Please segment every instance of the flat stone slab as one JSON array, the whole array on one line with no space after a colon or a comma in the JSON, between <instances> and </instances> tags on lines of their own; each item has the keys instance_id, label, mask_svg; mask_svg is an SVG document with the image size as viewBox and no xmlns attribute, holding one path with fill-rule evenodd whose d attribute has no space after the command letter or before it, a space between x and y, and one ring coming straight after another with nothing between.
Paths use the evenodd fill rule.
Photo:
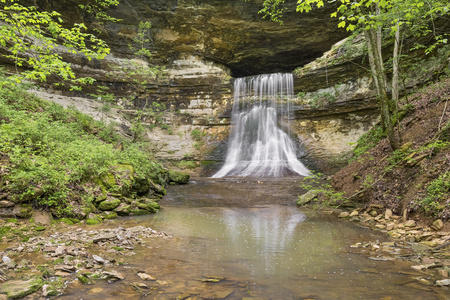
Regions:
<instances>
[{"instance_id":1,"label":"flat stone slab","mask_svg":"<svg viewBox=\"0 0 450 300\"><path fill-rule=\"evenodd\" d=\"M33 278L26 281L16 280L8 281L4 283L0 286L0 293L7 294L8 299L20 299L35 292L41 288L43 284L42 280L38 278Z\"/></svg>"}]
</instances>

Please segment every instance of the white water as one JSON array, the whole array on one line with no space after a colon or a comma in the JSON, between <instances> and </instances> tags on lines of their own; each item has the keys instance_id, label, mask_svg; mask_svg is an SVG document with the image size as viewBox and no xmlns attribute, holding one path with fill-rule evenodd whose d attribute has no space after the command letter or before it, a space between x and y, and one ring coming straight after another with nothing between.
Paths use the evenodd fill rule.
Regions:
<instances>
[{"instance_id":1,"label":"white water","mask_svg":"<svg viewBox=\"0 0 450 300\"><path fill-rule=\"evenodd\" d=\"M297 159L294 143L284 131L278 127L279 115L285 116L287 120L290 112L290 101L293 95L293 74L286 74L276 73L236 79L234 85L234 101L232 111L232 130L226 160L221 169L211 177L218 178L227 176L258 177L268 176L278 177L288 174L297 174L305 176L310 174L309 170Z\"/></svg>"}]
</instances>

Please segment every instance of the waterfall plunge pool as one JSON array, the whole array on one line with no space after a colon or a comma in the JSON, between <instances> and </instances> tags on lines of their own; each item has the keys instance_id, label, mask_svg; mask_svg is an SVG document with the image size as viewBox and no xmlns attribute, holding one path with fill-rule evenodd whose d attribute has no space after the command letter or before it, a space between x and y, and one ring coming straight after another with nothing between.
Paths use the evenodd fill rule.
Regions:
<instances>
[{"instance_id":1,"label":"waterfall plunge pool","mask_svg":"<svg viewBox=\"0 0 450 300\"><path fill-rule=\"evenodd\" d=\"M125 227L139 225L147 226L171 234L171 239L150 239L145 246L135 248L136 255L127 258L131 263L117 270L126 275L125 280L93 287L85 286L62 297L70 299L123 299L139 299L138 294L130 287L130 283L140 281L136 274L140 269L155 277L159 281L144 281L152 288L142 291L141 299L358 299L447 299L444 289L420 284L415 278L423 275L412 270L410 262L399 260L378 261L369 259L369 255L349 246L358 242L378 240L382 242L389 239L384 235L339 219L332 215L295 206L296 195L301 192L298 187L298 178L287 177L275 179L224 178L219 179L199 178L186 185L169 187L168 194L161 202L163 210L155 215L123 218L115 221L117 226Z\"/></svg>"}]
</instances>

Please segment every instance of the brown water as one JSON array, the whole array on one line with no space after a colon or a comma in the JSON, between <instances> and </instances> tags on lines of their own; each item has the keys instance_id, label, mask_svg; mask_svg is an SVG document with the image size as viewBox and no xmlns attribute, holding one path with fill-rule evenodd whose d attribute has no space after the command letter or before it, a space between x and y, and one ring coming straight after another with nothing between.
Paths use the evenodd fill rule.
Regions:
<instances>
[{"instance_id":1,"label":"brown water","mask_svg":"<svg viewBox=\"0 0 450 300\"><path fill-rule=\"evenodd\" d=\"M410 268L411 263L400 260L377 261L358 250L350 247L353 243L388 239L383 235L338 219L333 215L297 208L294 203L298 191L296 179L271 180L199 179L188 185L171 187L161 203L164 209L156 215L121 219L116 222L123 226L143 225L164 231L174 237L166 239L153 239L147 242L145 247L136 247L137 255L131 257L132 264L116 267L118 271L126 275L125 280L110 284L101 282L92 286L73 283L64 298L79 299L235 299L449 299L450 297L443 289L420 284L415 278L422 276ZM144 282L152 287L140 295L130 287L130 282L143 282L135 275L140 269L156 277L160 281ZM219 282L204 282L213 278Z\"/></svg>"}]
</instances>

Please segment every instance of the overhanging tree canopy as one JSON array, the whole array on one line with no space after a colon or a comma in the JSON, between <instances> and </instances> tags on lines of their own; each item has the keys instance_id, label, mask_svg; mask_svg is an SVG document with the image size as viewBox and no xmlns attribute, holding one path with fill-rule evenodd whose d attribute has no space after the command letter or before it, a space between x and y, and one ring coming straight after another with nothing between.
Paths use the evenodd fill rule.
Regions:
<instances>
[{"instance_id":1,"label":"overhanging tree canopy","mask_svg":"<svg viewBox=\"0 0 450 300\"><path fill-rule=\"evenodd\" d=\"M340 18L338 26L350 31L358 30L363 32L367 46L372 75L381 105L381 122L393 149L399 148L401 142L400 135L396 135L393 129L396 118L392 118L397 111L399 63L402 34L408 35L423 36L431 34L435 42L427 46L426 53L432 52L437 46L448 43L448 35L436 33L435 20L446 17L450 14L450 4L448 0L331 0L297 0L297 12L306 13L315 8L323 7L327 3L336 3L340 4L331 16ZM394 39L393 68L392 81L388 83L384 62L381 50L382 46L382 33L386 29ZM282 18L285 0L264 0L263 9L259 12L274 21L282 23ZM388 88L392 88L392 98L388 92Z\"/></svg>"},{"instance_id":2,"label":"overhanging tree canopy","mask_svg":"<svg viewBox=\"0 0 450 300\"><path fill-rule=\"evenodd\" d=\"M61 53L66 52L80 54L89 60L104 58L110 51L108 45L92 33L88 33L86 25L82 23L77 23L69 27L65 27L60 13L55 11L43 11L34 6L22 5L23 1L13 0L0 0L0 45L2 49L3 56L13 61L17 69L24 66L26 71L18 72L10 78L10 82L20 82L24 79L45 81L51 75L55 76L61 84L69 84L72 89L79 89L79 85L94 82L93 78L85 77L77 78L69 63L62 59ZM111 21L117 21L104 13L103 9L118 5L118 0L89 0L80 7L93 15L96 19Z\"/></svg>"}]
</instances>

